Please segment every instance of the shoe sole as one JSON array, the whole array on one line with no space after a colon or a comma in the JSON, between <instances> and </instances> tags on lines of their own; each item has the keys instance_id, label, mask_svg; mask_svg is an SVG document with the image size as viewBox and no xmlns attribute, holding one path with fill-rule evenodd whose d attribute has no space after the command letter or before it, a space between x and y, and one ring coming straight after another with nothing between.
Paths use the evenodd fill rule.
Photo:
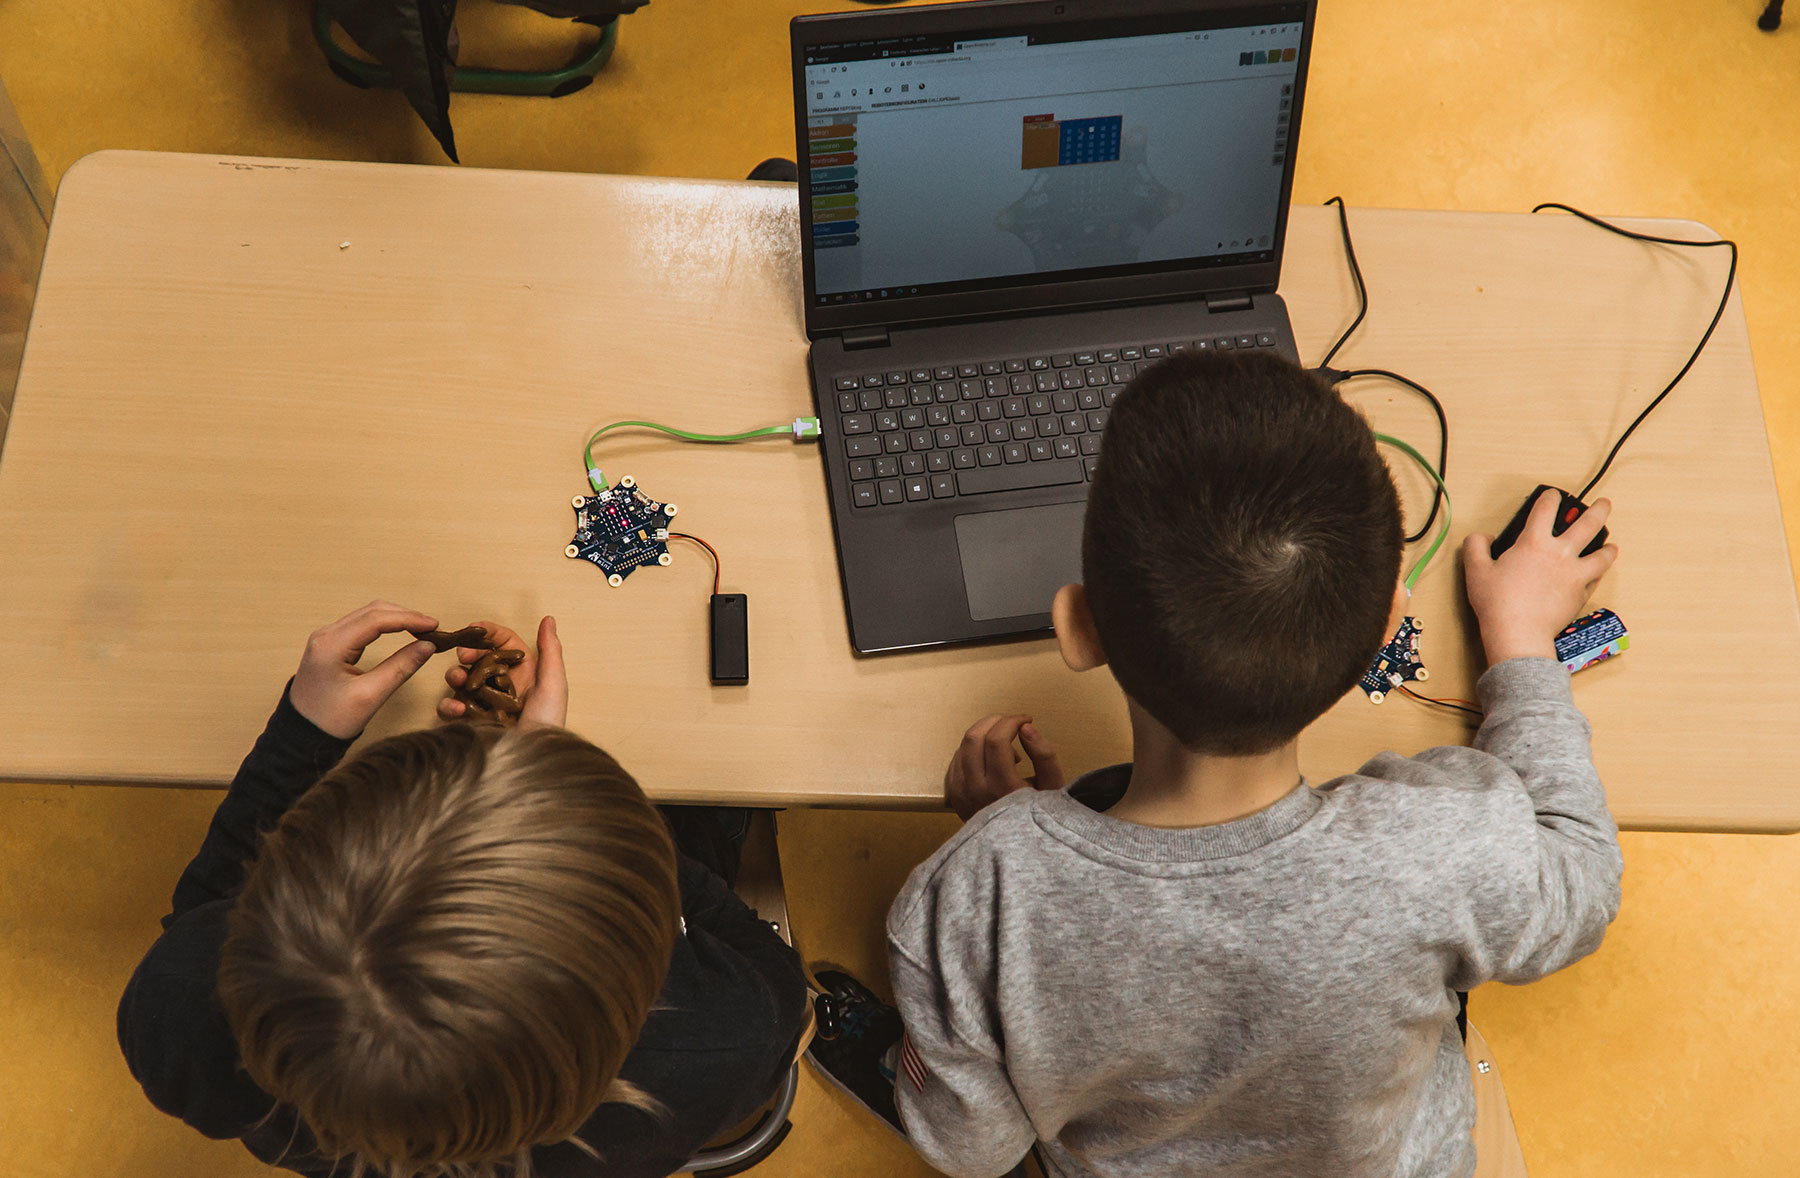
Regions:
<instances>
[{"instance_id":1,"label":"shoe sole","mask_svg":"<svg viewBox=\"0 0 1800 1178\"><path fill-rule=\"evenodd\" d=\"M863 1108L875 1121L904 1141L910 1142L903 1129L889 1121L841 1081L832 1073L814 1058L810 1046L804 1057L815 1075L831 1087L840 1092L859 1107Z\"/></svg>"}]
</instances>

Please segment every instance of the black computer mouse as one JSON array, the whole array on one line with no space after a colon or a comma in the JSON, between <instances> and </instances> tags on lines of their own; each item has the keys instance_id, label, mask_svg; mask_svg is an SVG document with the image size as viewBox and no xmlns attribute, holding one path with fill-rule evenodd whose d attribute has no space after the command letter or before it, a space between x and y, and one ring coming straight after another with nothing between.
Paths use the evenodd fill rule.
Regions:
<instances>
[{"instance_id":1,"label":"black computer mouse","mask_svg":"<svg viewBox=\"0 0 1800 1178\"><path fill-rule=\"evenodd\" d=\"M1560 535L1587 510L1587 505L1566 491L1541 483L1526 499L1507 525L1491 542L1491 555L1497 558L1517 541L1525 526L1533 505L1545 491L1554 490L1562 497L1552 527L1553 535ZM1582 551L1582 556L1591 555L1607 542L1608 530L1603 527Z\"/></svg>"}]
</instances>

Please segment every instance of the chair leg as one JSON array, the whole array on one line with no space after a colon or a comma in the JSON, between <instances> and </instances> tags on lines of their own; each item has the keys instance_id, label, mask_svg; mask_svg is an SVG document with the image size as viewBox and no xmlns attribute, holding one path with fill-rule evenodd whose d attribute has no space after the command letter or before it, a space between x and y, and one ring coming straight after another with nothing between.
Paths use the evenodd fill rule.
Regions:
<instances>
[{"instance_id":1,"label":"chair leg","mask_svg":"<svg viewBox=\"0 0 1800 1178\"><path fill-rule=\"evenodd\" d=\"M1474 1025L1467 1026L1465 1053L1470 1065L1476 1100L1476 1121L1473 1134L1476 1151L1476 1168L1474 1178L1528 1178L1524 1157L1496 1061L1488 1045Z\"/></svg>"},{"instance_id":2,"label":"chair leg","mask_svg":"<svg viewBox=\"0 0 1800 1178\"><path fill-rule=\"evenodd\" d=\"M1768 4L1758 20L1758 27L1764 31L1774 31L1780 27L1782 15L1783 0L1771 0Z\"/></svg>"}]
</instances>

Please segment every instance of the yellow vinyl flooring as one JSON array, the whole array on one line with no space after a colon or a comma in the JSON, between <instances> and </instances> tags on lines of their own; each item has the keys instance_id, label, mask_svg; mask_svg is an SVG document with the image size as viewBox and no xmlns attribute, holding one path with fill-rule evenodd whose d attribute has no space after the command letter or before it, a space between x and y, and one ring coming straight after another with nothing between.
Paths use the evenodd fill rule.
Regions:
<instances>
[{"instance_id":1,"label":"yellow vinyl flooring","mask_svg":"<svg viewBox=\"0 0 1800 1178\"><path fill-rule=\"evenodd\" d=\"M1340 192L1352 205L1521 211L1553 198L1606 214L1697 218L1742 243L1740 279L1789 529L1800 523L1800 227L1800 11L1774 36L1753 26L1762 0L1323 0L1293 199L1315 203ZM1795 838L1627 834L1624 910L1598 955L1539 985L1478 991L1472 1010L1498 1055L1533 1175L1608 1177L1800 1174L1800 843ZM17 784L0 786L0 1178L146 1178L269 1174L232 1143L207 1142L147 1106L113 1044L113 1006L218 798L207 792ZM52 182L85 153L108 147L437 163L442 157L399 96L350 89L325 71L298 0L0 0L0 73ZM763 156L793 154L785 20L817 5L788 0L657 0L625 22L616 59L589 90L561 99L456 96L452 110L467 165L739 178ZM782 816L782 841L796 923L813 958L837 961L883 985L882 916L906 873L954 828L950 817L797 811ZM772 1175L927 1175L903 1144L808 1078L789 1141L760 1172ZM462 25L468 59L552 60L571 46L568 29L468 0ZM1720 608L1731 608L1731 569L1715 583ZM1620 504L1620 538L1629 554L1629 504ZM10 673L55 674L54 666L15 667Z\"/></svg>"}]
</instances>

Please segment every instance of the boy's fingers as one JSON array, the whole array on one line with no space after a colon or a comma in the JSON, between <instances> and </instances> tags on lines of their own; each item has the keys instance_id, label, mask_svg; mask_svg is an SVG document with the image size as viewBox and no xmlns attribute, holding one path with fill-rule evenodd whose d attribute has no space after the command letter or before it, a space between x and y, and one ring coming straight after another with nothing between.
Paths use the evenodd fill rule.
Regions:
<instances>
[{"instance_id":1,"label":"boy's fingers","mask_svg":"<svg viewBox=\"0 0 1800 1178\"><path fill-rule=\"evenodd\" d=\"M334 624L344 624L378 611L401 609L405 608L384 599L375 599L362 606L349 612L339 619Z\"/></svg>"},{"instance_id":2,"label":"boy's fingers","mask_svg":"<svg viewBox=\"0 0 1800 1178\"><path fill-rule=\"evenodd\" d=\"M466 668L459 666L454 666L445 672L445 681L451 688L460 688L467 682L468 672Z\"/></svg>"},{"instance_id":3,"label":"boy's fingers","mask_svg":"<svg viewBox=\"0 0 1800 1178\"><path fill-rule=\"evenodd\" d=\"M1610 516L1612 505L1610 499L1602 498L1591 505L1563 533L1562 538L1572 551L1579 552L1596 536Z\"/></svg>"},{"instance_id":4,"label":"boy's fingers","mask_svg":"<svg viewBox=\"0 0 1800 1178\"><path fill-rule=\"evenodd\" d=\"M362 690L371 692L377 701L384 701L424 665L437 652L429 641L418 640L406 645L360 677Z\"/></svg>"},{"instance_id":5,"label":"boy's fingers","mask_svg":"<svg viewBox=\"0 0 1800 1178\"><path fill-rule=\"evenodd\" d=\"M466 707L461 701L451 698L445 698L438 701L437 710L438 717L445 720L454 720L462 718L466 712Z\"/></svg>"},{"instance_id":6,"label":"boy's fingers","mask_svg":"<svg viewBox=\"0 0 1800 1178\"><path fill-rule=\"evenodd\" d=\"M1064 778L1057 753L1053 745L1038 731L1033 723L1028 723L1021 727L1020 732L1025 751L1033 766L1035 789L1057 791L1064 787Z\"/></svg>"},{"instance_id":7,"label":"boy's fingers","mask_svg":"<svg viewBox=\"0 0 1800 1178\"><path fill-rule=\"evenodd\" d=\"M516 632L491 621L480 620L470 624L482 628L495 649L526 649ZM458 659L466 665L475 663L487 651L480 648L458 647L457 652Z\"/></svg>"},{"instance_id":8,"label":"boy's fingers","mask_svg":"<svg viewBox=\"0 0 1800 1178\"><path fill-rule=\"evenodd\" d=\"M1588 556L1580 558L1577 566L1586 580L1586 590L1590 593L1617 560L1620 551L1616 544L1609 543Z\"/></svg>"},{"instance_id":9,"label":"boy's fingers","mask_svg":"<svg viewBox=\"0 0 1800 1178\"><path fill-rule=\"evenodd\" d=\"M993 725L1003 718L1002 714L994 713L985 716L975 722L966 732L964 738L964 743L979 742Z\"/></svg>"},{"instance_id":10,"label":"boy's fingers","mask_svg":"<svg viewBox=\"0 0 1800 1178\"><path fill-rule=\"evenodd\" d=\"M1015 766L1017 759L1013 743L1023 725L1030 722L1030 717L1022 715L1004 716L988 729L982 741L984 771L997 781L1006 781L1016 778Z\"/></svg>"},{"instance_id":11,"label":"boy's fingers","mask_svg":"<svg viewBox=\"0 0 1800 1178\"><path fill-rule=\"evenodd\" d=\"M971 780L979 776L985 755L983 742L989 730L1004 717L996 713L982 717L968 729L958 747L954 759L960 762L966 777Z\"/></svg>"},{"instance_id":12,"label":"boy's fingers","mask_svg":"<svg viewBox=\"0 0 1800 1178\"><path fill-rule=\"evenodd\" d=\"M1548 534L1555 519L1556 513L1561 501L1560 493L1551 487L1537 496L1528 515L1525 532L1540 531Z\"/></svg>"},{"instance_id":13,"label":"boy's fingers","mask_svg":"<svg viewBox=\"0 0 1800 1178\"><path fill-rule=\"evenodd\" d=\"M417 630L429 631L436 628L436 619L417 611L377 603L348 617L330 628L329 646L336 653L340 653L346 662L355 663L369 644L382 635Z\"/></svg>"}]
</instances>

